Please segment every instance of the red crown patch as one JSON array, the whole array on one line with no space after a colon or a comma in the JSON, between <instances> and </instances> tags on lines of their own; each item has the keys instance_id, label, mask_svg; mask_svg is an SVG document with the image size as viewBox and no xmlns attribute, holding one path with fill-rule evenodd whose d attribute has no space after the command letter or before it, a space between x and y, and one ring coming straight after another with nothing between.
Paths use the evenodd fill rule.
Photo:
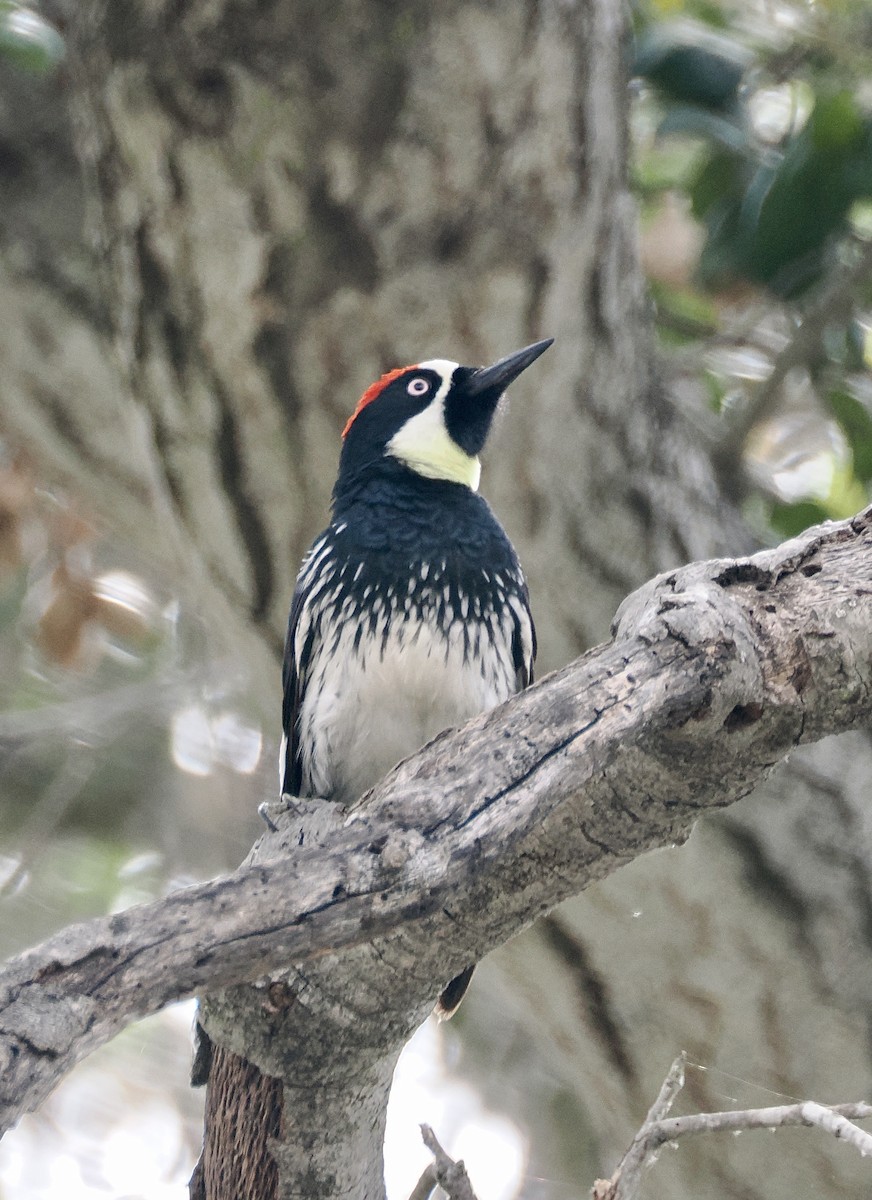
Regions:
<instances>
[{"instance_id":1,"label":"red crown patch","mask_svg":"<svg viewBox=\"0 0 872 1200\"><path fill-rule=\"evenodd\" d=\"M415 369L415 364L394 369L384 374L366 389L357 404L353 412L346 423L342 432L342 440L346 437L354 421L364 409L378 398L391 382L411 370Z\"/></svg>"}]
</instances>

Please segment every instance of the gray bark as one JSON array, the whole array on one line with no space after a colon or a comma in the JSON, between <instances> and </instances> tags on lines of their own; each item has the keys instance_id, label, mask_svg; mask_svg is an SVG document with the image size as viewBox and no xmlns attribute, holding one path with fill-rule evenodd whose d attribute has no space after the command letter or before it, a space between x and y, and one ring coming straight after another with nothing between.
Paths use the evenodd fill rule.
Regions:
<instances>
[{"instance_id":1,"label":"gray bark","mask_svg":"<svg viewBox=\"0 0 872 1200\"><path fill-rule=\"evenodd\" d=\"M683 840L703 810L728 805L749 792L793 746L867 723L872 715L872 510L850 522L827 526L750 559L706 562L665 574L630 597L617 616L614 639L457 732L446 733L397 768L343 820L332 805L285 813L282 833L264 838L250 865L223 879L67 931L10 963L0 974L0 1094L4 1127L38 1102L77 1060L131 1020L204 987L211 991L202 1016L206 1031L286 1089L281 1131L269 1149L279 1168L277 1196L380 1197L384 1113L395 1057L448 978L565 899L653 847ZM254 977L259 981L221 994L215 989Z\"/></svg>"},{"instance_id":2,"label":"gray bark","mask_svg":"<svg viewBox=\"0 0 872 1200\"><path fill-rule=\"evenodd\" d=\"M558 335L531 395L524 381L486 459L484 489L509 528L530 576L546 670L602 638L619 600L650 574L693 558L740 551L751 544L694 433L660 390L653 364L625 174L626 141L621 8L612 0L537 5L308 3L88 1L50 5L70 24L70 69L57 86L4 79L0 185L1 427L54 477L84 493L211 613L214 638L240 646L262 688L264 714L278 713L277 653L297 559L324 517L342 423L356 396L384 367L437 353L480 362L541 335ZM495 1069L501 1037L520 1027L538 1067L527 1118L542 1140L541 1174L555 1175L555 1155L590 1177L625 1147L663 1070L682 1043L789 1091L868 1091L866 1011L872 968L866 919L872 896L866 790L872 756L864 733L847 748L823 746L765 786L771 802L704 829L679 854L646 858L503 951L490 972L506 1019L477 1018L475 988L465 1017L497 1104L504 1092ZM672 1194L696 1194L699 1178L713 1172L727 1194L787 1196L809 1189L807 1167L821 1186L831 1187L831 1162L802 1144L778 1193L767 1167L702 1145L683 1155ZM572 1135L560 1144L547 1100L573 1095ZM593 1152L578 1163L578 1121L587 1120ZM76 173L68 108L85 181Z\"/></svg>"},{"instance_id":3,"label":"gray bark","mask_svg":"<svg viewBox=\"0 0 872 1200\"><path fill-rule=\"evenodd\" d=\"M89 4L73 19L72 97L111 329L55 320L43 355L35 356L31 323L46 280L31 263L6 281L15 319L4 331L12 377L3 422L60 471L75 473L94 493L154 535L150 497L163 497L190 562L202 561L215 588L275 647L283 631L292 580L302 551L324 516L337 457L337 432L356 396L384 367L438 352L477 363L548 330L559 335L534 401L523 389L487 460L486 488L521 544L543 613L543 659L552 666L601 637L620 598L657 568L737 545L737 525L727 529L706 459L673 419L654 382L635 244L635 212L625 190L625 112L621 10L610 0L582 5L419 5L188 4ZM73 338L82 370L105 382L101 407L89 388L71 386L62 368ZM108 373L108 333L117 351L120 379ZM65 265L65 243L45 251ZM127 466L106 476L107 460Z\"/></svg>"}]
</instances>

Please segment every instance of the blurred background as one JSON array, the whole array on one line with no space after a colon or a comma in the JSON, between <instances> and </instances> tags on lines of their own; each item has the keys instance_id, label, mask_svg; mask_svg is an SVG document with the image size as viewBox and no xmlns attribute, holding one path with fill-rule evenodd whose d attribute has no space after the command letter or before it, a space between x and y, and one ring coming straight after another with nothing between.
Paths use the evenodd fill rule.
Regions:
<instances>
[{"instance_id":1,"label":"blurred background","mask_svg":"<svg viewBox=\"0 0 872 1200\"><path fill-rule=\"evenodd\" d=\"M137 1L101 18L85 0L54 0L38 7L0 0L0 947L7 957L72 921L116 910L236 866L260 831L256 805L275 794L281 636L298 556L325 521L343 422L363 387L387 367L437 354L483 362L541 336L558 336L550 378L520 383L486 458L483 490L504 519L528 569L546 671L605 638L616 603L653 572L697 556L741 553L868 505L872 457L872 13L866 0L655 0L587 5L451 4L437 17L416 4L343 3L329 20L305 4L272 3L227 33L225 5L192 4L186 16ZM687 845L638 860L491 957L454 1023L422 1028L399 1066L386 1155L390 1200L407 1195L427 1159L416 1128L424 1120L468 1167L481 1200L578 1198L614 1167L676 1054L690 1055L683 1110L867 1098L872 1090L868 1001L872 972L868 739L855 735L801 756L742 806L701 823ZM191 1003L136 1025L88 1060L0 1146L0 1198L182 1197L200 1145L202 1097L187 1087ZM869 1166L814 1131L780 1131L666 1149L646 1180L646 1196L778 1197L869 1190Z\"/></svg>"}]
</instances>

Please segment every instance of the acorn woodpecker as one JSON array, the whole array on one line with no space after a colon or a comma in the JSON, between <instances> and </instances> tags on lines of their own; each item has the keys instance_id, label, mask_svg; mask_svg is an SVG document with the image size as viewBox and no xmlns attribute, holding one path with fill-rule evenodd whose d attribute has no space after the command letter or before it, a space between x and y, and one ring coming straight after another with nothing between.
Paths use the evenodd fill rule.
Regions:
<instances>
[{"instance_id":1,"label":"acorn woodpecker","mask_svg":"<svg viewBox=\"0 0 872 1200\"><path fill-rule=\"evenodd\" d=\"M283 666L283 737L280 766L282 794L328 798L348 807L395 765L438 733L500 703L532 681L536 644L526 582L513 546L485 500L477 494L481 451L505 388L553 343L549 338L515 352L488 367L474 368L438 358L390 371L365 391L346 425L329 527L316 539L303 562L292 599ZM471 968L447 986L439 1002L444 1014L456 1008L471 974Z\"/></svg>"}]
</instances>

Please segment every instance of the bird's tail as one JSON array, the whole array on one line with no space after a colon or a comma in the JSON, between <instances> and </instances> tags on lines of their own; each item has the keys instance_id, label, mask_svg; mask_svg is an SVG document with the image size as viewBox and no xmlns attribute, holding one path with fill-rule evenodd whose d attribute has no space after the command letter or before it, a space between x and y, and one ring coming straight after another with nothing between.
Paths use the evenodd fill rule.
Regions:
<instances>
[{"instance_id":1,"label":"bird's tail","mask_svg":"<svg viewBox=\"0 0 872 1200\"><path fill-rule=\"evenodd\" d=\"M470 982L475 969L475 963L464 969L460 974L451 980L441 993L434 1010L437 1019L441 1021L450 1019L454 1014L462 1001Z\"/></svg>"}]
</instances>

